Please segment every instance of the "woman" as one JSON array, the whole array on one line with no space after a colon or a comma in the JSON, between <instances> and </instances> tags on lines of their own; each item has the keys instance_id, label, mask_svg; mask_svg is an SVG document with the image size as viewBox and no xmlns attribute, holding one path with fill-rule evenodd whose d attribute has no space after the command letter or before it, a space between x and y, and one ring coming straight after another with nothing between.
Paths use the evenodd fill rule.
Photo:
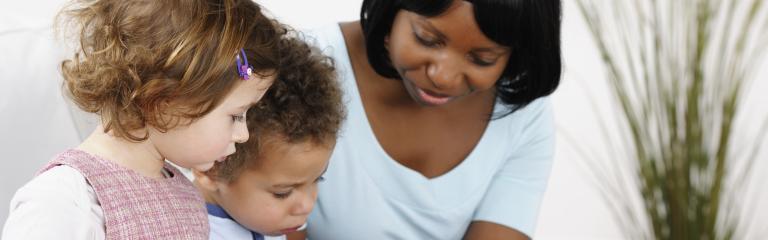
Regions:
<instances>
[{"instance_id":1,"label":"woman","mask_svg":"<svg viewBox=\"0 0 768 240\"><path fill-rule=\"evenodd\" d=\"M560 2L556 0L453 0L433 1L411 0L364 0L360 20L314 31L318 45L336 60L348 110L348 117L318 193L319 199L305 231L291 238L330 239L526 239L532 234L552 163L554 134L550 103L546 97L558 86L561 71L560 42Z\"/></svg>"}]
</instances>

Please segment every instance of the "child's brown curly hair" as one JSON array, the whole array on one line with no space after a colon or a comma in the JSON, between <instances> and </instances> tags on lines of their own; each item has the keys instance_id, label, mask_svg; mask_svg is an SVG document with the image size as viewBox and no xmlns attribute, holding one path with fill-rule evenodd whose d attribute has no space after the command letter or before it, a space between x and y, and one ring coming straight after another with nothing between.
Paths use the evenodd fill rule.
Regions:
<instances>
[{"instance_id":1,"label":"child's brown curly hair","mask_svg":"<svg viewBox=\"0 0 768 240\"><path fill-rule=\"evenodd\" d=\"M317 49L308 45L298 36L284 39L280 45L281 65L272 86L258 103L247 112L247 122L250 134L249 140L244 143L236 144L237 151L225 161L216 163L206 174L218 180L228 182L237 178L242 170L255 164L266 150L261 148L265 141L275 139L282 143L295 144L309 141L317 146L333 147L342 122L345 117L345 111L342 104L342 93L337 78L332 59L324 55Z\"/></svg>"},{"instance_id":2,"label":"child's brown curly hair","mask_svg":"<svg viewBox=\"0 0 768 240\"><path fill-rule=\"evenodd\" d=\"M84 111L100 114L105 131L112 131L114 135L134 141L143 141L148 137L146 132L132 135L132 131L152 127L164 132L179 125L187 124L207 114L219 104L241 79L236 70L235 58L241 48L245 50L254 72L267 76L280 65L276 46L286 31L283 26L263 15L261 8L251 0L80 0L74 2L58 16L63 28L74 27L78 34L80 47L73 58L62 62L61 67L65 81L64 85L74 102Z\"/></svg>"}]
</instances>

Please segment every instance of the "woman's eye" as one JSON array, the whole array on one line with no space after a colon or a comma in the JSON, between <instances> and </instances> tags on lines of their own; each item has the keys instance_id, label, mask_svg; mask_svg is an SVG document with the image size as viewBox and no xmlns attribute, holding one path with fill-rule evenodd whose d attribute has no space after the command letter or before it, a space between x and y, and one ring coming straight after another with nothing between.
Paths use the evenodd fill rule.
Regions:
<instances>
[{"instance_id":1,"label":"woman's eye","mask_svg":"<svg viewBox=\"0 0 768 240\"><path fill-rule=\"evenodd\" d=\"M422 45L426 47L432 48L440 46L441 43L438 41L424 38L420 36L416 33L414 32L413 34L415 39Z\"/></svg>"},{"instance_id":2,"label":"woman's eye","mask_svg":"<svg viewBox=\"0 0 768 240\"><path fill-rule=\"evenodd\" d=\"M288 192L273 193L273 196L276 198L280 199L284 199L288 197L289 197L292 192L293 191L286 191Z\"/></svg>"},{"instance_id":3,"label":"woman's eye","mask_svg":"<svg viewBox=\"0 0 768 240\"><path fill-rule=\"evenodd\" d=\"M468 55L469 61L470 61L475 64L482 67L492 66L492 65L496 64L495 58L494 60L488 60L488 56L484 58L474 54L470 53L469 57Z\"/></svg>"},{"instance_id":4,"label":"woman's eye","mask_svg":"<svg viewBox=\"0 0 768 240\"><path fill-rule=\"evenodd\" d=\"M485 67L494 65L496 63L493 61L488 61L480 59L475 57L476 58L472 58L472 62L477 65L480 66Z\"/></svg>"}]
</instances>

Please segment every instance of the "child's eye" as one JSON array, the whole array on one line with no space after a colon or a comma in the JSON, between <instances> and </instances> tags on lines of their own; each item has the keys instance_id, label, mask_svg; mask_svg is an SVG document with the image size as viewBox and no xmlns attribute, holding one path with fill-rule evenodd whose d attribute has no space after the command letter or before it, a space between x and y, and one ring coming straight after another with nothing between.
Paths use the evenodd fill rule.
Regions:
<instances>
[{"instance_id":1,"label":"child's eye","mask_svg":"<svg viewBox=\"0 0 768 240\"><path fill-rule=\"evenodd\" d=\"M315 183L318 183L323 181L326 179L322 176L318 177L315 181Z\"/></svg>"},{"instance_id":2,"label":"child's eye","mask_svg":"<svg viewBox=\"0 0 768 240\"><path fill-rule=\"evenodd\" d=\"M284 199L288 197L289 197L292 192L293 191L286 191L288 192L274 193L273 192L273 196L278 199Z\"/></svg>"},{"instance_id":3,"label":"child's eye","mask_svg":"<svg viewBox=\"0 0 768 240\"><path fill-rule=\"evenodd\" d=\"M232 115L232 118L234 122L240 122L244 121L245 117L244 115L246 114L241 114L239 115Z\"/></svg>"}]
</instances>

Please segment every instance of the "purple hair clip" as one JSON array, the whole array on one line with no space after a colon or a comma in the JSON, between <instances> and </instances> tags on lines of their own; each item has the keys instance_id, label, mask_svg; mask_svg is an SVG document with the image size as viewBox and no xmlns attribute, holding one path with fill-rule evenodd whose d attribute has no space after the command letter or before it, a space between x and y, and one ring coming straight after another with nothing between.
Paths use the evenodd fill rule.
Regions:
<instances>
[{"instance_id":1,"label":"purple hair clip","mask_svg":"<svg viewBox=\"0 0 768 240\"><path fill-rule=\"evenodd\" d=\"M248 80L250 76L251 76L253 72L253 68L248 62L247 57L243 49L241 49L240 53L236 56L236 60L237 68L239 76L243 78L244 80ZM241 62L241 57L243 60L243 62Z\"/></svg>"}]
</instances>

